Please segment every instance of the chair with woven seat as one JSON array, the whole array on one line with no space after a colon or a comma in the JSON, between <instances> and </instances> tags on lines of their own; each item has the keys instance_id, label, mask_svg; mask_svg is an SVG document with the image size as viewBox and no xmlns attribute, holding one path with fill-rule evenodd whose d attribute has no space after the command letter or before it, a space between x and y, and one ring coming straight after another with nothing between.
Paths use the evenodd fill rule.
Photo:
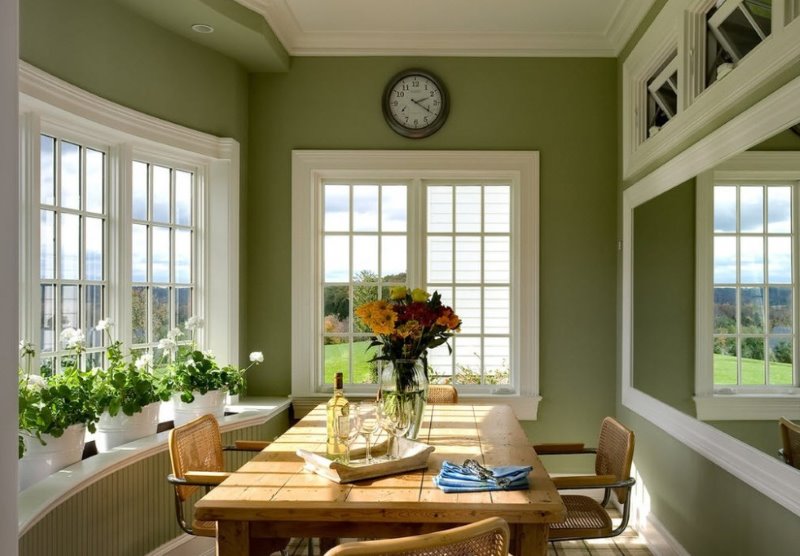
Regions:
<instances>
[{"instance_id":1,"label":"chair with woven seat","mask_svg":"<svg viewBox=\"0 0 800 556\"><path fill-rule=\"evenodd\" d=\"M168 443L171 462L172 472L167 478L174 488L176 516L178 523L182 530L191 535L210 537L216 537L216 522L192 520L191 524L186 521L185 504L199 488L203 488L206 492L226 479L230 474L224 471L223 451L260 451L270 443L259 441L236 441L234 446L223 447L217 419L211 415L204 415L183 425L170 430ZM274 539L258 547L267 554L279 550L284 554L289 539Z\"/></svg>"},{"instance_id":2,"label":"chair with woven seat","mask_svg":"<svg viewBox=\"0 0 800 556\"><path fill-rule=\"evenodd\" d=\"M782 442L782 447L779 451L785 463L794 467L800 469L800 425L782 417L779 420L779 426Z\"/></svg>"},{"instance_id":3,"label":"chair with woven seat","mask_svg":"<svg viewBox=\"0 0 800 556\"><path fill-rule=\"evenodd\" d=\"M447 384L431 384L429 386L427 403L432 404L458 404L458 391L453 385Z\"/></svg>"},{"instance_id":4,"label":"chair with woven seat","mask_svg":"<svg viewBox=\"0 0 800 556\"><path fill-rule=\"evenodd\" d=\"M586 489L604 489L603 499L600 503L588 496L569 494L561 495L567 510L565 522L550 524L549 537L550 541L612 537L621 534L627 526L630 515L630 491L635 482L634 478L630 476L634 446L634 433L612 418L607 416L602 422L599 440L597 448L588 448L581 444L547 444L533 445L538 455L572 454L595 454L595 475L553 477L553 481L559 490ZM611 518L605 508L613 492L622 507L622 519L620 524L614 529Z\"/></svg>"},{"instance_id":5,"label":"chair with woven seat","mask_svg":"<svg viewBox=\"0 0 800 556\"><path fill-rule=\"evenodd\" d=\"M510 536L508 524L502 518L492 517L471 524L437 532L401 538L347 543L337 546L326 552L324 556L376 556L380 555L403 556L507 556Z\"/></svg>"}]
</instances>

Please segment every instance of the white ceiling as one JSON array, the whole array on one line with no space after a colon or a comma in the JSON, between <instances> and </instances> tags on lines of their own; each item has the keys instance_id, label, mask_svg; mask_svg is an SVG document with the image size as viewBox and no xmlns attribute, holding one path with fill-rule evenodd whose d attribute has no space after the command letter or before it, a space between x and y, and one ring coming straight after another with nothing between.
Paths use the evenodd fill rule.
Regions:
<instances>
[{"instance_id":1,"label":"white ceiling","mask_svg":"<svg viewBox=\"0 0 800 556\"><path fill-rule=\"evenodd\" d=\"M654 0L235 0L241 4L263 15L290 55L311 55L548 56L617 56L652 4Z\"/></svg>"}]
</instances>

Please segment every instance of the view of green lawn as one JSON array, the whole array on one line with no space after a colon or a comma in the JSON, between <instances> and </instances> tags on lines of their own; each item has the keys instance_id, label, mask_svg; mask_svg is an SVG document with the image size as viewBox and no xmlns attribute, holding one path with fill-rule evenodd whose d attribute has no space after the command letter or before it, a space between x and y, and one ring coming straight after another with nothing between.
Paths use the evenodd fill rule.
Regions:
<instances>
[{"instance_id":1,"label":"view of green lawn","mask_svg":"<svg viewBox=\"0 0 800 556\"><path fill-rule=\"evenodd\" d=\"M714 354L714 385L721 385L730 384L734 386L737 382L737 372L736 357L718 354ZM742 358L742 385L753 385L764 384L764 361ZM792 385L792 365L788 363L769 362L770 376L769 383L773 385Z\"/></svg>"},{"instance_id":2,"label":"view of green lawn","mask_svg":"<svg viewBox=\"0 0 800 556\"><path fill-rule=\"evenodd\" d=\"M324 345L325 377L325 383L333 383L334 374L340 371L344 373L346 383L348 379L349 343L341 343ZM374 381L370 375L370 365L368 362L375 354L379 353L379 348L374 348L368 352L366 350L369 344L368 340L353 343L353 376L352 383L373 383Z\"/></svg>"}]
</instances>

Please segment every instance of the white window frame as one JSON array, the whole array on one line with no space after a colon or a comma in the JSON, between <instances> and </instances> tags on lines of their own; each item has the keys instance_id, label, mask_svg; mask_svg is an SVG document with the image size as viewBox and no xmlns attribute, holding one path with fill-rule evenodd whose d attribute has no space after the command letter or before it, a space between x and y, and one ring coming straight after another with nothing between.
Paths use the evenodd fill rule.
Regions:
<instances>
[{"instance_id":1,"label":"white window frame","mask_svg":"<svg viewBox=\"0 0 800 556\"><path fill-rule=\"evenodd\" d=\"M137 155L195 170L196 190L195 212L197 235L195 247L196 289L195 313L206 321L201 342L205 348L212 349L224 361L239 364L239 145L234 139L217 137L167 122L108 101L64 82L24 62L19 62L20 117L20 291L19 329L21 338L37 343L40 308L39 295L39 137L42 132L62 133L106 147L108 170L107 196L108 234L106 312L115 321L114 337L131 346L130 313L131 185L132 161Z\"/></svg>"},{"instance_id":2,"label":"white window frame","mask_svg":"<svg viewBox=\"0 0 800 556\"><path fill-rule=\"evenodd\" d=\"M713 378L713 186L720 182L773 182L794 183L792 231L794 235L793 279L796 285L800 266L797 233L800 220L798 193L800 190L800 152L766 152L750 151L738 155L713 169L698 175L696 186L697 211L696 220L696 314L695 399L698 420L775 420L782 416L794 419L800 418L800 385L789 386L737 387L714 387ZM795 324L794 359L795 374L798 374L798 357L800 334L797 327L800 304L798 292L795 292L794 305Z\"/></svg>"},{"instance_id":3,"label":"white window frame","mask_svg":"<svg viewBox=\"0 0 800 556\"><path fill-rule=\"evenodd\" d=\"M292 397L296 415L303 415L330 395L330 386L320 385L316 371L321 368L319 335L321 318L319 297L322 264L319 246L322 207L321 188L324 181L340 179L356 180L360 179L409 181L463 180L504 181L512 185L512 200L517 190L516 202L512 201L512 222L518 223L517 233L512 232L512 266L517 274L513 287L518 288L518 324L512 332L518 352L511 359L517 362L514 387L463 395L472 402L505 403L512 405L519 419L536 420L540 398L538 365L539 165L538 151L333 151L295 150L292 154ZM350 396L374 396L375 385L359 387L353 385ZM423 261L409 261L409 281L414 271L424 280ZM409 228L418 226L410 215ZM421 205L414 212L423 213Z\"/></svg>"}]
</instances>

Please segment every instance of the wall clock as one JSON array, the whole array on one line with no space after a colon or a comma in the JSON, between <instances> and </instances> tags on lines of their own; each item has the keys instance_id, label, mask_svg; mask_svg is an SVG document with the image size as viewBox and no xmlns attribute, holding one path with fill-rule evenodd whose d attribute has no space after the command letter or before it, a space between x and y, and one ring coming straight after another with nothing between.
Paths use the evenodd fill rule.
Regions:
<instances>
[{"instance_id":1,"label":"wall clock","mask_svg":"<svg viewBox=\"0 0 800 556\"><path fill-rule=\"evenodd\" d=\"M390 127L399 134L411 138L422 138L430 136L441 128L447 118L449 106L446 90L438 78L426 71L412 69L401 72L390 79L383 94L383 114Z\"/></svg>"}]
</instances>

